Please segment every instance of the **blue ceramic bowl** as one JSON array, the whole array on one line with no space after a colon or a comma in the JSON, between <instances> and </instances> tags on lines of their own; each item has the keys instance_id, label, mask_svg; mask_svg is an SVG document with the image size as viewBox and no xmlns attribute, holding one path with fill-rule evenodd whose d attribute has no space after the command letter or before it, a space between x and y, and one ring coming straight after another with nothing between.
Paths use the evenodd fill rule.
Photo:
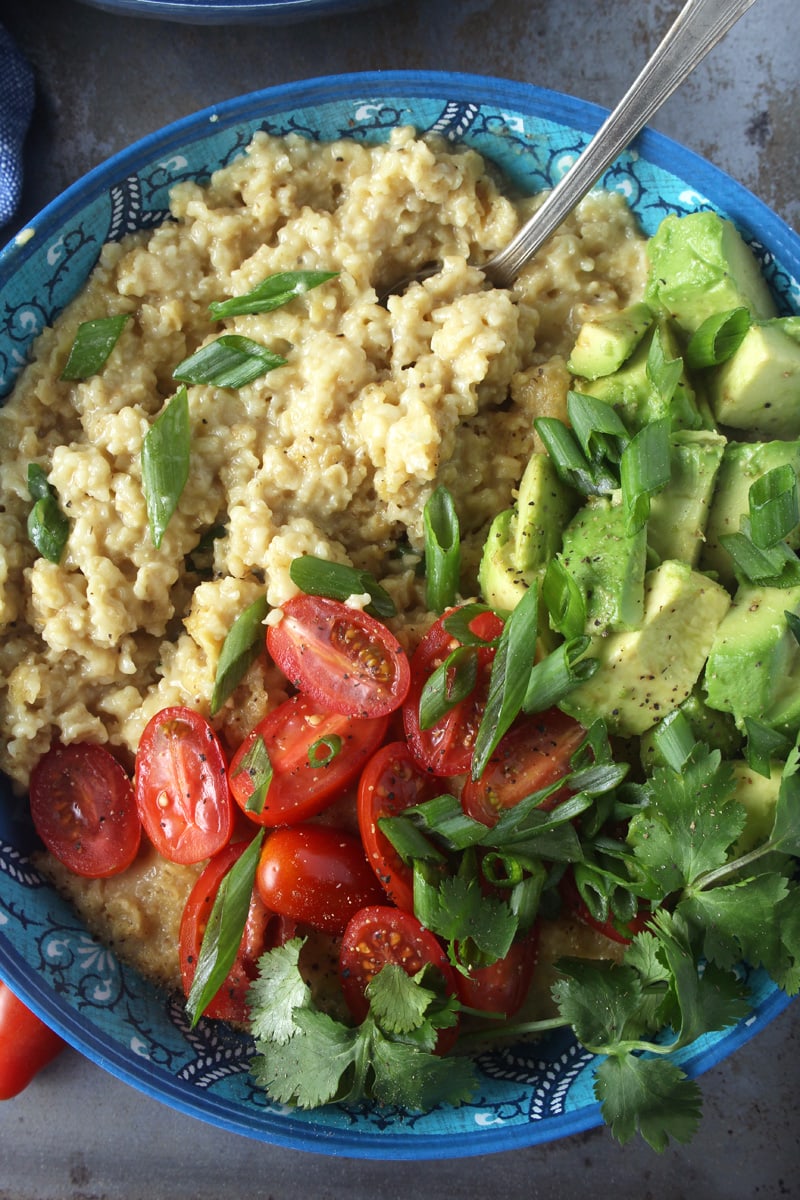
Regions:
<instances>
[{"instance_id":1,"label":"blue ceramic bowl","mask_svg":"<svg viewBox=\"0 0 800 1200\"><path fill-rule=\"evenodd\" d=\"M94 7L123 16L148 17L190 24L286 24L297 23L317 17L332 16L375 8L391 0L82 0Z\"/></svg>"},{"instance_id":2,"label":"blue ceramic bowl","mask_svg":"<svg viewBox=\"0 0 800 1200\"><path fill-rule=\"evenodd\" d=\"M593 1093L593 1058L566 1035L479 1058L480 1089L472 1102L459 1108L442 1107L424 1115L358 1104L302 1113L272 1103L252 1084L248 1071L249 1040L210 1022L190 1030L181 1004L160 994L96 943L28 862L31 841L23 803L12 801L7 785L0 799L0 975L40 1015L77 1048L118 1077L166 1103L220 1127L275 1144L349 1157L413 1159L474 1155L540 1143L595 1126L602 1120ZM392 127L405 122L472 146L493 160L515 186L531 193L556 182L603 119L602 110L555 93L500 80L450 74L382 73L311 80L255 93L206 110L150 136L90 173L49 206L0 255L0 397L9 391L37 332L50 322L84 283L104 242L163 219L170 185L189 176L202 178L240 154L257 129L327 139L345 134L368 142L383 140ZM783 311L800 309L800 239L759 201L721 172L662 136L648 132L605 174L604 186L623 192L649 234L665 215L712 206L734 221L753 246ZM679 1062L693 1077L719 1062L784 1009L788 1001L762 973L752 973L752 1014L735 1027L697 1042L680 1055Z\"/></svg>"}]
</instances>

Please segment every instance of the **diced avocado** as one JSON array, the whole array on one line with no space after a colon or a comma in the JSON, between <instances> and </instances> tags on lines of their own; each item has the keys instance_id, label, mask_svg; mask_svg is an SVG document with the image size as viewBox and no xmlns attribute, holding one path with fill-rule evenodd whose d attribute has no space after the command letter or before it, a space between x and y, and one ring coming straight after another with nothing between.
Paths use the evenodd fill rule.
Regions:
<instances>
[{"instance_id":1,"label":"diced avocado","mask_svg":"<svg viewBox=\"0 0 800 1200\"><path fill-rule=\"evenodd\" d=\"M516 521L516 511L510 508L500 512L493 520L483 547L478 576L481 595L493 609L510 612L515 608L528 586L525 576L516 566L512 528Z\"/></svg>"},{"instance_id":2,"label":"diced avocado","mask_svg":"<svg viewBox=\"0 0 800 1200\"><path fill-rule=\"evenodd\" d=\"M724 758L734 758L741 753L743 735L737 728L731 715L710 708L705 701L701 685L697 684L689 696L679 707L680 712L684 715L695 739L707 745L712 749L719 749ZM653 736L659 725L655 725L641 736L639 744L640 760L646 770L651 770L653 766L664 763L658 752L656 740Z\"/></svg>"},{"instance_id":3,"label":"diced avocado","mask_svg":"<svg viewBox=\"0 0 800 1200\"><path fill-rule=\"evenodd\" d=\"M599 658L600 665L593 676L574 690L560 703L562 708L586 725L599 718L606 720L610 732L627 736L642 733L686 700L698 680L718 626L730 606L728 591L684 563L668 560L645 575L644 617L640 629L594 638L587 654Z\"/></svg>"},{"instance_id":4,"label":"diced avocado","mask_svg":"<svg viewBox=\"0 0 800 1200\"><path fill-rule=\"evenodd\" d=\"M514 532L514 556L516 564L522 572L531 572L547 564L561 545L562 532L578 506L578 495L560 479L550 457L544 453L536 452L531 455L521 480L516 507L517 514Z\"/></svg>"},{"instance_id":5,"label":"diced avocado","mask_svg":"<svg viewBox=\"0 0 800 1200\"><path fill-rule=\"evenodd\" d=\"M642 340L631 356L620 369L610 375L580 382L578 390L606 401L615 409L630 432L638 432L646 423L668 416L674 429L683 428L696 429L714 426L713 418L682 369L674 391L667 396L656 384L649 368L651 357L657 350L667 359L678 359L682 356L675 334L668 321L662 320Z\"/></svg>"},{"instance_id":6,"label":"diced avocado","mask_svg":"<svg viewBox=\"0 0 800 1200\"><path fill-rule=\"evenodd\" d=\"M800 344L778 321L752 325L736 351L726 362L708 372L708 395L715 417L720 424L750 431L759 437L800 438Z\"/></svg>"},{"instance_id":7,"label":"diced avocado","mask_svg":"<svg viewBox=\"0 0 800 1200\"><path fill-rule=\"evenodd\" d=\"M744 806L747 815L745 825L733 848L734 858L743 855L768 838L772 831L777 801L783 775L783 764L778 762L772 763L769 778L754 771L740 758L730 764L736 786L732 797Z\"/></svg>"},{"instance_id":8,"label":"diced avocado","mask_svg":"<svg viewBox=\"0 0 800 1200\"><path fill-rule=\"evenodd\" d=\"M748 308L755 319L766 319L776 315L776 308L755 256L732 223L711 211L701 211L682 216L668 215L647 243L649 270L645 298L652 307L664 309L686 333L691 334L710 316L743 306Z\"/></svg>"},{"instance_id":9,"label":"diced avocado","mask_svg":"<svg viewBox=\"0 0 800 1200\"><path fill-rule=\"evenodd\" d=\"M589 380L608 375L619 369L630 356L652 324L654 315L646 303L638 302L612 314L583 323L566 365L574 374Z\"/></svg>"},{"instance_id":10,"label":"diced avocado","mask_svg":"<svg viewBox=\"0 0 800 1200\"><path fill-rule=\"evenodd\" d=\"M800 440L749 443L729 442L725 447L717 478L706 527L706 541L701 554L702 569L715 572L719 580L729 587L734 589L736 581L732 559L719 540L722 536L739 531L741 518L749 513L749 490L752 483L773 468L788 464L793 467L800 482ZM794 548L800 547L800 530L796 530L787 541Z\"/></svg>"},{"instance_id":11,"label":"diced avocado","mask_svg":"<svg viewBox=\"0 0 800 1200\"><path fill-rule=\"evenodd\" d=\"M787 622L786 611L800 615L800 587L781 588L740 585L729 611L717 630L711 646L705 673L705 689L708 706L733 714L738 726L743 727L745 716L758 719L791 736L800 731L800 647Z\"/></svg>"},{"instance_id":12,"label":"diced avocado","mask_svg":"<svg viewBox=\"0 0 800 1200\"><path fill-rule=\"evenodd\" d=\"M716 478L723 456L726 440L721 434L704 430L678 430L671 436L671 477L666 486L652 497L647 533L648 546L660 561L675 559L696 565L700 556Z\"/></svg>"},{"instance_id":13,"label":"diced avocado","mask_svg":"<svg viewBox=\"0 0 800 1200\"><path fill-rule=\"evenodd\" d=\"M561 559L564 565L585 597L587 614L586 633L591 634L637 628L642 619L646 557L646 527L631 535L626 532L627 512L621 503L615 503L607 497L590 497L564 531Z\"/></svg>"}]
</instances>

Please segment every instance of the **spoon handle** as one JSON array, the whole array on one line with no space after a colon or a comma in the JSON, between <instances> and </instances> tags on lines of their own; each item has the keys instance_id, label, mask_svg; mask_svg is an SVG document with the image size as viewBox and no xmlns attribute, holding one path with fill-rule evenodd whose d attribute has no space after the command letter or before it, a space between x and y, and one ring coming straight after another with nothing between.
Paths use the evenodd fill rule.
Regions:
<instances>
[{"instance_id":1,"label":"spoon handle","mask_svg":"<svg viewBox=\"0 0 800 1200\"><path fill-rule=\"evenodd\" d=\"M633 140L659 108L756 0L688 0L685 5L636 79L577 159L536 212L505 248L482 267L491 282L499 287L509 287L524 266L594 185L603 172Z\"/></svg>"}]
</instances>

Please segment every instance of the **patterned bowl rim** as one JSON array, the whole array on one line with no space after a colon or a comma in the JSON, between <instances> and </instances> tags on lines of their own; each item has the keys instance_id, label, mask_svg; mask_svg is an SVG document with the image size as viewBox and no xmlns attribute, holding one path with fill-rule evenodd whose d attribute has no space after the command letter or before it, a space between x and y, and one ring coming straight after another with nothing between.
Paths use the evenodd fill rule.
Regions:
<instances>
[{"instance_id":1,"label":"patterned bowl rim","mask_svg":"<svg viewBox=\"0 0 800 1200\"><path fill-rule=\"evenodd\" d=\"M214 131L258 118L360 97L474 101L518 110L529 117L545 119L586 135L596 131L607 113L602 107L537 86L471 74L442 72L394 71L325 76L263 89L200 110L147 135L93 169L44 208L0 252L0 290L4 287L42 242L116 183L161 157ZM148 1070L148 1061L136 1058L70 1006L60 1002L57 994L0 932L0 973L31 1008L92 1061L141 1091L220 1128L290 1148L354 1158L409 1159L469 1156L534 1145L588 1129L602 1123L597 1102L538 1121L491 1130L427 1134L411 1129L397 1140L382 1138L379 1131L359 1129L352 1131L311 1124L285 1131L279 1121L265 1131L228 1110L225 1101L204 1092L202 1102L176 1086L165 1072ZM800 277L800 239L781 218L732 178L685 147L652 130L646 130L634 145L639 156L698 190L773 256L793 270L793 303L798 299L796 278ZM782 1012L792 1000L772 985L761 988L759 1000L750 1016L720 1036L689 1048L680 1062L684 1070L694 1078L720 1062Z\"/></svg>"}]
</instances>

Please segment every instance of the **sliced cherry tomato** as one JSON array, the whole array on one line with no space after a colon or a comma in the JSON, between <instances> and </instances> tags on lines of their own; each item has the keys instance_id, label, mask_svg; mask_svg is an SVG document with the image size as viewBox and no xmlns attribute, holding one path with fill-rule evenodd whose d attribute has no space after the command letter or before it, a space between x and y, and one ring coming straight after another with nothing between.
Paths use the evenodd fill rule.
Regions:
<instances>
[{"instance_id":1,"label":"sliced cherry tomato","mask_svg":"<svg viewBox=\"0 0 800 1200\"><path fill-rule=\"evenodd\" d=\"M256 977L258 958L280 940L280 932L275 927L275 920L254 888L244 932L237 956L225 981L204 1012L205 1016L240 1023L248 1019L247 994L251 982ZM204 934L221 881L247 847L247 840L230 844L211 859L197 880L186 902L180 926L179 947L180 968L184 992L188 997L194 977Z\"/></svg>"},{"instance_id":2,"label":"sliced cherry tomato","mask_svg":"<svg viewBox=\"0 0 800 1200\"><path fill-rule=\"evenodd\" d=\"M75 743L68 745L54 744L32 771L30 783L30 810L35 828L48 850L73 873L90 878L108 877L126 869L136 856L140 844L141 828L132 785L125 770L105 747L89 743Z\"/></svg>"},{"instance_id":3,"label":"sliced cherry tomato","mask_svg":"<svg viewBox=\"0 0 800 1200\"><path fill-rule=\"evenodd\" d=\"M432 798L440 792L435 779L417 764L405 742L391 742L379 749L370 760L361 776L358 795L358 818L360 834L367 857L387 895L400 908L413 913L413 873L378 826L379 819L396 815L407 808Z\"/></svg>"},{"instance_id":4,"label":"sliced cherry tomato","mask_svg":"<svg viewBox=\"0 0 800 1200\"><path fill-rule=\"evenodd\" d=\"M256 874L256 882L259 893L267 908L287 918L325 932L341 934L355 911L384 897L365 855L359 839L329 826L306 825L273 830L265 840Z\"/></svg>"},{"instance_id":5,"label":"sliced cherry tomato","mask_svg":"<svg viewBox=\"0 0 800 1200\"><path fill-rule=\"evenodd\" d=\"M282 619L267 629L267 646L270 654L291 683L329 710L356 717L376 717L389 714L400 706L408 690L410 671L406 653L387 627L367 613L336 600L300 593L282 605Z\"/></svg>"},{"instance_id":6,"label":"sliced cherry tomato","mask_svg":"<svg viewBox=\"0 0 800 1200\"><path fill-rule=\"evenodd\" d=\"M422 925L413 914L391 906L372 905L354 914L344 933L340 953L340 981L345 999L354 1020L360 1023L367 1016L369 1005L366 990L368 984L384 966L391 963L402 967L411 977L427 966L434 967L441 977L445 995L452 996L457 994L455 974L444 949L433 934ZM437 1053L445 1053L457 1038L457 1026L441 1030L437 1043Z\"/></svg>"},{"instance_id":7,"label":"sliced cherry tomato","mask_svg":"<svg viewBox=\"0 0 800 1200\"><path fill-rule=\"evenodd\" d=\"M468 815L491 827L495 824L503 811L515 806L526 796L550 785L568 773L570 758L584 739L585 731L577 722L556 708L544 713L518 719L501 740L478 781L469 779L464 786L461 796L462 807ZM562 796L558 791L542 804L543 809L552 808Z\"/></svg>"},{"instance_id":8,"label":"sliced cherry tomato","mask_svg":"<svg viewBox=\"0 0 800 1200\"><path fill-rule=\"evenodd\" d=\"M405 732L414 757L422 767L438 776L452 776L462 774L469 769L476 737L485 705L494 651L490 646L477 648L478 672L475 686L470 695L452 708L430 728L421 729L419 719L420 697L425 684L433 673L461 643L445 628L444 621L455 610L450 610L433 624L415 651L411 661L411 680L403 711ZM471 631L489 643L502 633L503 621L494 612L483 612L470 623Z\"/></svg>"},{"instance_id":9,"label":"sliced cherry tomato","mask_svg":"<svg viewBox=\"0 0 800 1200\"><path fill-rule=\"evenodd\" d=\"M248 736L234 755L229 772L231 792L244 811L257 784L244 762L259 737L263 739L272 772L263 807L260 812L246 812L253 821L268 826L296 824L318 814L328 807L357 776L385 736L388 718L355 718L325 711L310 697L300 693L282 703L265 717Z\"/></svg>"},{"instance_id":10,"label":"sliced cherry tomato","mask_svg":"<svg viewBox=\"0 0 800 1200\"><path fill-rule=\"evenodd\" d=\"M648 919L651 914L645 909L641 909L632 920L627 922L616 919L612 914L604 922L594 917L580 894L571 870L564 874L559 886L559 890L566 909L570 913L582 923L595 930L603 936L620 944L628 945L635 936L646 929Z\"/></svg>"},{"instance_id":11,"label":"sliced cherry tomato","mask_svg":"<svg viewBox=\"0 0 800 1200\"><path fill-rule=\"evenodd\" d=\"M22 1092L36 1075L64 1049L66 1042L21 1002L5 983L0 982L0 1100L10 1099Z\"/></svg>"},{"instance_id":12,"label":"sliced cherry tomato","mask_svg":"<svg viewBox=\"0 0 800 1200\"><path fill-rule=\"evenodd\" d=\"M489 966L474 969L466 976L458 973L456 977L459 999L463 1005L481 1012L502 1014L509 1019L522 1007L528 994L537 963L537 932L535 928L531 933L514 941L506 955Z\"/></svg>"},{"instance_id":13,"label":"sliced cherry tomato","mask_svg":"<svg viewBox=\"0 0 800 1200\"><path fill-rule=\"evenodd\" d=\"M233 828L234 813L228 785L226 762L217 736L207 721L199 714L183 706L173 706L160 711L148 723L141 737L136 759L136 801L143 826L154 846L165 859L180 864L196 863L213 856L229 842Z\"/></svg>"}]
</instances>

